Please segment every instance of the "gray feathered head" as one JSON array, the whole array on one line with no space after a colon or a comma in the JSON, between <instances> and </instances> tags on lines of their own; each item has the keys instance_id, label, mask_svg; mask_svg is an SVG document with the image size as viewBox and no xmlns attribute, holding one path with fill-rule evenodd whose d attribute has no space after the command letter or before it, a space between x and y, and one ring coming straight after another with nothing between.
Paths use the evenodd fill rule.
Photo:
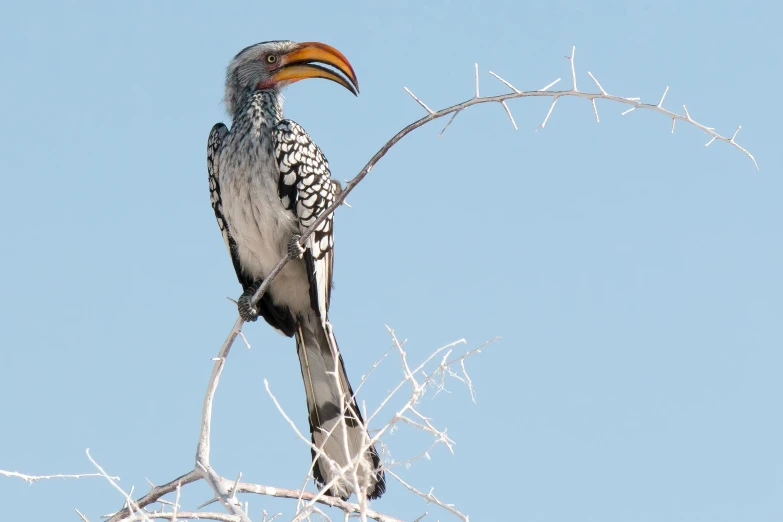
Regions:
<instances>
[{"instance_id":1,"label":"gray feathered head","mask_svg":"<svg viewBox=\"0 0 783 522\"><path fill-rule=\"evenodd\" d=\"M245 48L236 55L227 68L225 94L225 102L230 113L234 113L245 94L257 90L279 90L288 85L297 81L309 78L324 78L338 83L356 95L358 91L358 82L352 67L344 55L336 49L326 44L315 42L297 43L285 40L258 43ZM324 64L333 67L343 75L331 69L315 64Z\"/></svg>"}]
</instances>

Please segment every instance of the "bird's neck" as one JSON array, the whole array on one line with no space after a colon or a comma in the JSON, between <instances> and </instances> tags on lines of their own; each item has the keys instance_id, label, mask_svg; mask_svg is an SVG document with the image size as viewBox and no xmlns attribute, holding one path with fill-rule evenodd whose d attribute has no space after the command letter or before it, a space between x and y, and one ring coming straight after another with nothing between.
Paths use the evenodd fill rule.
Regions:
<instances>
[{"instance_id":1,"label":"bird's neck","mask_svg":"<svg viewBox=\"0 0 783 522\"><path fill-rule=\"evenodd\" d=\"M283 99L281 93L277 90L248 90L241 98L234 111L233 118L234 122L244 119L249 118L254 126L260 126L271 127L277 124L283 117Z\"/></svg>"}]
</instances>

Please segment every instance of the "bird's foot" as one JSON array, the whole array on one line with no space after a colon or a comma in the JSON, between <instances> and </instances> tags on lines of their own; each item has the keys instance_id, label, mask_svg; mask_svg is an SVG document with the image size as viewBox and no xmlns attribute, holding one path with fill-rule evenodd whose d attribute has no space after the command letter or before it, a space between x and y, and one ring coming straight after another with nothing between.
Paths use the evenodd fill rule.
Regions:
<instances>
[{"instance_id":1,"label":"bird's foot","mask_svg":"<svg viewBox=\"0 0 783 522\"><path fill-rule=\"evenodd\" d=\"M304 255L305 249L301 246L299 242L302 236L299 235L292 235L289 241L288 246L288 254L289 258L294 259L300 259Z\"/></svg>"},{"instance_id":2,"label":"bird's foot","mask_svg":"<svg viewBox=\"0 0 783 522\"><path fill-rule=\"evenodd\" d=\"M259 313L257 307L252 304L252 297L261 285L262 281L260 280L247 288L239 298L237 302L238 311L241 318L246 322L253 322L257 320Z\"/></svg>"}]
</instances>

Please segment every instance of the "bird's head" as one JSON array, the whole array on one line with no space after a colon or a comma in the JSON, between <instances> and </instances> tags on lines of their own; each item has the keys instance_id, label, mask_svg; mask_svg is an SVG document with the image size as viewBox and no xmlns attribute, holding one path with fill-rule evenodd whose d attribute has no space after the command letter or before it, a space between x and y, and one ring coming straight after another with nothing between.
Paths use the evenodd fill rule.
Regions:
<instances>
[{"instance_id":1,"label":"bird's head","mask_svg":"<svg viewBox=\"0 0 783 522\"><path fill-rule=\"evenodd\" d=\"M326 44L315 42L270 41L249 46L238 53L228 66L226 80L226 103L229 110L233 114L244 93L259 90L279 90L288 85L297 81L309 78L321 78L333 81L341 85L356 95L358 94L358 82L352 67L343 54L336 49ZM323 64L333 67L336 71L318 64Z\"/></svg>"}]
</instances>

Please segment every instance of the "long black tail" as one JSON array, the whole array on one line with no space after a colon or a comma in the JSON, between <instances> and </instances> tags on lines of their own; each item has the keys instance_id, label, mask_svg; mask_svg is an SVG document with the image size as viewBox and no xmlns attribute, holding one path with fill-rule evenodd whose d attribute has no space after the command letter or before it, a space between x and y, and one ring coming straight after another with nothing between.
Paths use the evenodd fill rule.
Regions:
<instances>
[{"instance_id":1,"label":"long black tail","mask_svg":"<svg viewBox=\"0 0 783 522\"><path fill-rule=\"evenodd\" d=\"M354 468L359 489L370 499L379 498L385 491L385 478L376 449L372 446L354 397L332 329L330 324L312 316L300 320L296 332L296 342L306 394L311 434L313 444L322 449L328 459L320 458L313 449L315 483L323 486L339 475L339 468L344 468L361 454ZM355 490L353 474L348 467L347 477L338 479L327 494L347 500Z\"/></svg>"}]
</instances>

